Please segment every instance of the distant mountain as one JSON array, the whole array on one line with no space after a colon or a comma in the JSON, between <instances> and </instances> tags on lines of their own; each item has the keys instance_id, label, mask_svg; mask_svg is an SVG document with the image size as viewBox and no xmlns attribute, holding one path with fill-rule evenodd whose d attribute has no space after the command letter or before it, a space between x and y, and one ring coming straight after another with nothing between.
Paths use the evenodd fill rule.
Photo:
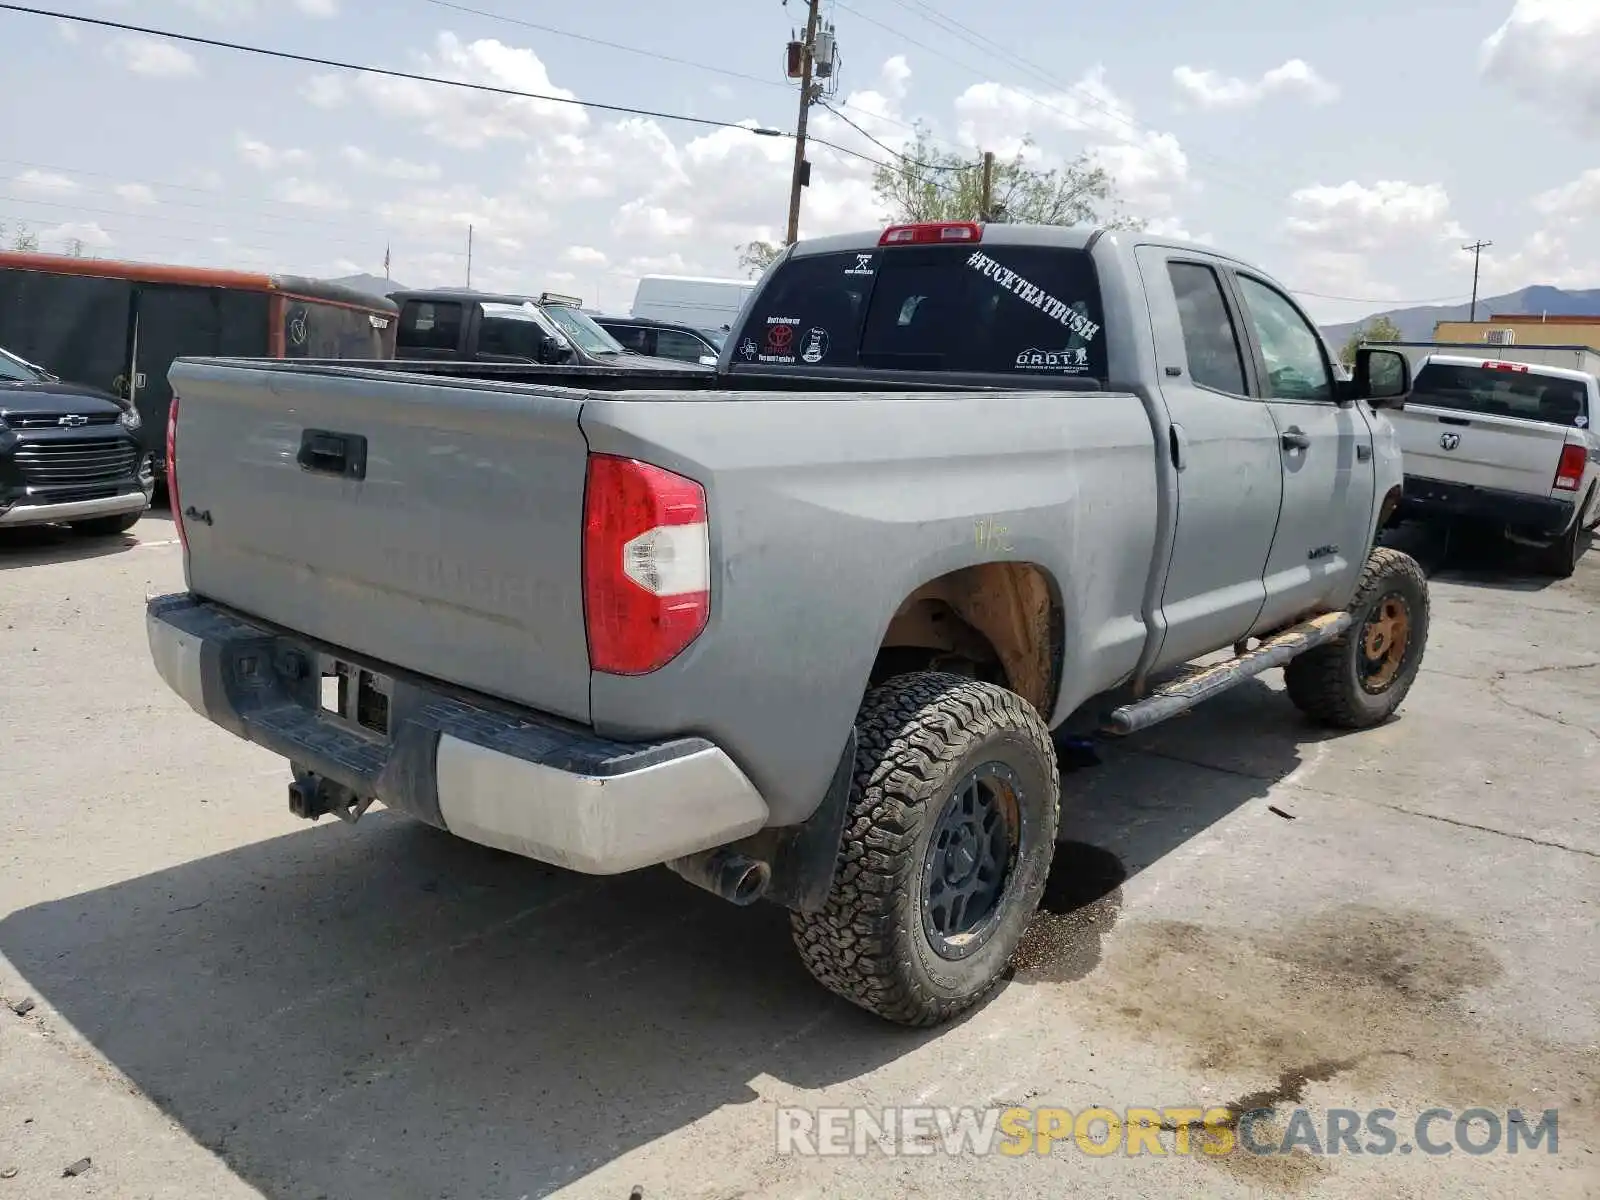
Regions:
<instances>
[{"instance_id":1,"label":"distant mountain","mask_svg":"<svg viewBox=\"0 0 1600 1200\"><path fill-rule=\"evenodd\" d=\"M364 273L329 280L334 283L380 297L386 298L390 293L399 290L408 290L399 281Z\"/></svg>"},{"instance_id":2,"label":"distant mountain","mask_svg":"<svg viewBox=\"0 0 1600 1200\"><path fill-rule=\"evenodd\" d=\"M1515 292L1478 300L1478 316L1481 321L1495 314L1534 314L1592 316L1600 315L1600 289L1570 291L1548 286L1532 286ZM1335 349L1341 346L1356 329L1378 316L1386 316L1398 326L1406 341L1427 341L1432 339L1436 323L1440 321L1464 321L1470 318L1470 303L1450 306L1423 306L1392 310L1370 316L1361 321L1323 327L1323 332Z\"/></svg>"}]
</instances>

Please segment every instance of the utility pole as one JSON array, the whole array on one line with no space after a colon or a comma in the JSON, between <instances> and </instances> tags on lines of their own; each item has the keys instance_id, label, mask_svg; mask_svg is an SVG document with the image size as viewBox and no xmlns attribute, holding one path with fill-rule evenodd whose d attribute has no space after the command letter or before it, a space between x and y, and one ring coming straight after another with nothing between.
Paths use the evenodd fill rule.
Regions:
<instances>
[{"instance_id":1,"label":"utility pole","mask_svg":"<svg viewBox=\"0 0 1600 1200\"><path fill-rule=\"evenodd\" d=\"M1473 243L1463 246L1463 250L1474 253L1474 270L1470 316L1470 322L1476 322L1476 309L1479 280L1479 269L1482 250L1493 246L1493 241L1479 240Z\"/></svg>"},{"instance_id":2,"label":"utility pole","mask_svg":"<svg viewBox=\"0 0 1600 1200\"><path fill-rule=\"evenodd\" d=\"M982 162L981 191L978 220L986 223L992 220L993 206L993 175L995 156L993 152L984 151Z\"/></svg>"},{"instance_id":3,"label":"utility pole","mask_svg":"<svg viewBox=\"0 0 1600 1200\"><path fill-rule=\"evenodd\" d=\"M466 285L470 290L471 284L471 280L473 249L473 225L469 223L467 246L466 271Z\"/></svg>"},{"instance_id":4,"label":"utility pole","mask_svg":"<svg viewBox=\"0 0 1600 1200\"><path fill-rule=\"evenodd\" d=\"M816 38L820 15L820 0L808 0L808 13L805 34L801 49L801 88L796 133L786 237L786 245L797 242L802 190L809 182L809 164L805 158L809 111L815 99L813 88Z\"/></svg>"}]
</instances>

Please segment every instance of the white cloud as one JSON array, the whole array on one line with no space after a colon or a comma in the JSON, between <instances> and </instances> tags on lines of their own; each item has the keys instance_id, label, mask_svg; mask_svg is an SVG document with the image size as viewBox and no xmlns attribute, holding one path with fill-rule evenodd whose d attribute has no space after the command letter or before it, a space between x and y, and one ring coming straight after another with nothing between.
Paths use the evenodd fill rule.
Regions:
<instances>
[{"instance_id":1,"label":"white cloud","mask_svg":"<svg viewBox=\"0 0 1600 1200\"><path fill-rule=\"evenodd\" d=\"M1181 65L1173 70L1173 82L1187 99L1206 109L1238 109L1252 106L1276 95L1298 95L1314 104L1328 104L1339 97L1339 89L1303 60L1295 57L1267 71L1257 79L1249 80L1224 75L1214 70Z\"/></svg>"},{"instance_id":2,"label":"white cloud","mask_svg":"<svg viewBox=\"0 0 1600 1200\"><path fill-rule=\"evenodd\" d=\"M1535 210L1548 218L1571 222L1595 220L1600 217L1600 167L1586 171L1571 182L1539 194L1531 201Z\"/></svg>"},{"instance_id":3,"label":"white cloud","mask_svg":"<svg viewBox=\"0 0 1600 1200\"><path fill-rule=\"evenodd\" d=\"M1149 219L1171 216L1180 198L1190 187L1190 162L1175 135L1146 128L1137 121L1133 106L1110 88L1101 67L1092 68L1069 90L1053 93L1034 92L990 82L970 86L956 100L957 140L964 144L992 150L1003 160L1022 154L1031 165L1044 168L1062 165L1072 154L1051 152L1061 134L1067 135L1067 145L1086 150L1091 164L1103 168L1112 179L1117 198L1133 216ZM1026 144L1031 136L1039 141L1031 147Z\"/></svg>"},{"instance_id":4,"label":"white cloud","mask_svg":"<svg viewBox=\"0 0 1600 1200\"><path fill-rule=\"evenodd\" d=\"M564 261L583 266L605 266L609 261L608 257L604 252L592 247L580 245L574 245L566 249L562 256Z\"/></svg>"},{"instance_id":5,"label":"white cloud","mask_svg":"<svg viewBox=\"0 0 1600 1200\"><path fill-rule=\"evenodd\" d=\"M1372 252L1392 247L1398 240L1416 238L1457 239L1465 232L1450 216L1451 201L1444 187L1439 183L1419 184L1384 179L1369 186L1352 180L1339 185L1314 185L1296 190L1289 198L1288 230L1297 237Z\"/></svg>"},{"instance_id":6,"label":"white cloud","mask_svg":"<svg viewBox=\"0 0 1600 1200\"><path fill-rule=\"evenodd\" d=\"M1515 93L1592 129L1600 129L1600 75L1594 66L1600 58L1600 5L1591 0L1517 0L1506 22L1483 42L1480 65L1485 76Z\"/></svg>"},{"instance_id":7,"label":"white cloud","mask_svg":"<svg viewBox=\"0 0 1600 1200\"><path fill-rule=\"evenodd\" d=\"M1283 228L1291 244L1292 285L1332 295L1366 298L1392 304L1416 295L1416 285L1398 286L1396 279L1432 279L1435 295L1449 290L1449 273L1458 268L1465 231L1453 215L1450 197L1442 184L1384 180L1368 184L1352 180L1336 185L1316 184L1291 193Z\"/></svg>"},{"instance_id":8,"label":"white cloud","mask_svg":"<svg viewBox=\"0 0 1600 1200\"><path fill-rule=\"evenodd\" d=\"M376 109L404 120L436 140L462 148L478 148L498 140L546 139L564 134L578 134L588 130L589 118L580 106L555 100L532 100L389 77L362 75L353 85ZM542 60L530 49L509 46L493 38L466 42L446 31L438 35L433 53L417 55L419 71L426 74L524 92L575 100L575 93L554 85ZM315 99L328 104L338 102L332 89L314 80L310 85Z\"/></svg>"},{"instance_id":9,"label":"white cloud","mask_svg":"<svg viewBox=\"0 0 1600 1200\"><path fill-rule=\"evenodd\" d=\"M348 90L343 79L339 76L330 74L311 77L302 85L301 94L309 102L318 107L325 108L333 108L342 105L348 98Z\"/></svg>"},{"instance_id":10,"label":"white cloud","mask_svg":"<svg viewBox=\"0 0 1600 1200\"><path fill-rule=\"evenodd\" d=\"M280 181L273 191L277 200L305 207L333 211L350 208L350 200L343 190L323 183L291 177Z\"/></svg>"},{"instance_id":11,"label":"white cloud","mask_svg":"<svg viewBox=\"0 0 1600 1200\"><path fill-rule=\"evenodd\" d=\"M199 75L199 67L195 58L188 51L173 43L146 36L124 36L113 40L106 48L107 57L133 73L150 78L178 78Z\"/></svg>"},{"instance_id":12,"label":"white cloud","mask_svg":"<svg viewBox=\"0 0 1600 1200\"><path fill-rule=\"evenodd\" d=\"M154 190L147 185L140 183L125 183L116 185L113 190L117 196L129 203L141 205L151 205L156 203L156 196Z\"/></svg>"},{"instance_id":13,"label":"white cloud","mask_svg":"<svg viewBox=\"0 0 1600 1200\"><path fill-rule=\"evenodd\" d=\"M67 222L38 231L41 246L48 250L52 248L69 249L74 242L81 242L85 248L100 249L113 245L113 238L96 222Z\"/></svg>"},{"instance_id":14,"label":"white cloud","mask_svg":"<svg viewBox=\"0 0 1600 1200\"><path fill-rule=\"evenodd\" d=\"M77 44L81 39L81 34L77 26L68 21L58 20L56 24L56 29L61 40L69 44Z\"/></svg>"},{"instance_id":15,"label":"white cloud","mask_svg":"<svg viewBox=\"0 0 1600 1200\"><path fill-rule=\"evenodd\" d=\"M64 195L74 193L80 190L80 185L68 176L59 173L37 169L28 169L14 177L13 184L18 188L36 193Z\"/></svg>"},{"instance_id":16,"label":"white cloud","mask_svg":"<svg viewBox=\"0 0 1600 1200\"><path fill-rule=\"evenodd\" d=\"M441 171L437 165L416 163L400 158L383 158L353 145L346 145L341 152L346 162L359 169L391 179L406 181L431 181L440 178Z\"/></svg>"},{"instance_id":17,"label":"white cloud","mask_svg":"<svg viewBox=\"0 0 1600 1200\"><path fill-rule=\"evenodd\" d=\"M236 135L235 146L238 153L247 163L263 171L272 171L309 165L313 158L307 151L297 148L276 148L259 139L241 133Z\"/></svg>"}]
</instances>

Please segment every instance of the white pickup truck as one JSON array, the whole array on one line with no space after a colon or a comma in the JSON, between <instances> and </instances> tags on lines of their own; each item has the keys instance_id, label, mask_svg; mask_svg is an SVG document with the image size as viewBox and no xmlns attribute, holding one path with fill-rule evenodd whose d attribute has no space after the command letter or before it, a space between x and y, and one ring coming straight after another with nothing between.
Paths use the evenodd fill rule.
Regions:
<instances>
[{"instance_id":1,"label":"white pickup truck","mask_svg":"<svg viewBox=\"0 0 1600 1200\"><path fill-rule=\"evenodd\" d=\"M1468 521L1494 527L1512 541L1538 547L1540 566L1551 575L1570 577L1582 552L1585 532L1600 524L1600 435L1594 423L1600 411L1600 385L1594 375L1555 366L1446 355L1429 355L1421 364L1405 409L1391 414L1402 447L1405 481L1399 516Z\"/></svg>"}]
</instances>

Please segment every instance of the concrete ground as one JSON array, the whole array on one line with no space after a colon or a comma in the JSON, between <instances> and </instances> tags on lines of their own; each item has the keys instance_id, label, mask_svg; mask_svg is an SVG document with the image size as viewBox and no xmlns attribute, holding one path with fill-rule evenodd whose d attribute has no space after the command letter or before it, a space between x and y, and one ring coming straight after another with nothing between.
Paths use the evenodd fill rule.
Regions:
<instances>
[{"instance_id":1,"label":"concrete ground","mask_svg":"<svg viewBox=\"0 0 1600 1200\"><path fill-rule=\"evenodd\" d=\"M145 656L142 600L181 586L179 549L165 515L150 516L129 539L91 545L48 531L0 541L0 1197L491 1199L546 1196L671 1198L933 1196L1600 1196L1600 548L1570 581L1545 584L1493 554L1436 571L1427 663L1398 721L1361 735L1330 737L1301 723L1274 676L1127 744L1065 778L1070 808L1048 898L1014 979L989 1005L949 1029L911 1033L875 1021L814 987L791 953L781 911L733 909L660 871L604 881L561 874L376 811L354 829L289 816L283 764L202 721L160 685ZM1228 1105L1397 1110L1402 1143L1423 1109L1559 1110L1559 1152L1423 1155L1092 1157L1062 1144L1050 1156L803 1158L776 1153L776 1106L917 1105L1186 1106ZM1437 570L1439 545L1422 538L1418 555Z\"/></svg>"}]
</instances>

